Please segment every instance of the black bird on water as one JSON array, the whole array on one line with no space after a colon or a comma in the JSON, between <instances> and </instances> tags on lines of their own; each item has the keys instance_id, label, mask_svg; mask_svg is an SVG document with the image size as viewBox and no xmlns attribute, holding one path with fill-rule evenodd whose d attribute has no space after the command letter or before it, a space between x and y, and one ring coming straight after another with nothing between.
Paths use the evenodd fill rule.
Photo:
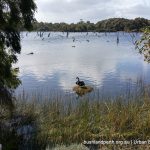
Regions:
<instances>
[{"instance_id":1,"label":"black bird on water","mask_svg":"<svg viewBox=\"0 0 150 150\"><path fill-rule=\"evenodd\" d=\"M85 85L84 81L80 81L79 77L76 77L76 79L79 80L75 83L80 86L85 86Z\"/></svg>"}]
</instances>

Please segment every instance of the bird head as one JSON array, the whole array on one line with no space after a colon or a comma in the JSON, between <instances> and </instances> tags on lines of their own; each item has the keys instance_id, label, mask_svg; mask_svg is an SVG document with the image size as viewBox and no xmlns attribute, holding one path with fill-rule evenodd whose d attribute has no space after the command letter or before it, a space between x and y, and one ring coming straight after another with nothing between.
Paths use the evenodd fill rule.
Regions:
<instances>
[{"instance_id":1,"label":"bird head","mask_svg":"<svg viewBox=\"0 0 150 150\"><path fill-rule=\"evenodd\" d=\"M79 77L76 77L77 80L79 80Z\"/></svg>"}]
</instances>

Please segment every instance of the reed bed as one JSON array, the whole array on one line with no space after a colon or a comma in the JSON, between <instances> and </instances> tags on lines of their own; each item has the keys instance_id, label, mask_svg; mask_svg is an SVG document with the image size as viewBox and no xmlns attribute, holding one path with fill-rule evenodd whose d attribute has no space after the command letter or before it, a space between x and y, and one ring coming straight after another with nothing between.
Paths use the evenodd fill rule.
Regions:
<instances>
[{"instance_id":1,"label":"reed bed","mask_svg":"<svg viewBox=\"0 0 150 150\"><path fill-rule=\"evenodd\" d=\"M32 96L32 99L28 100L25 94L21 97L16 98L14 102L14 107L13 112L10 116L9 111L5 113L4 106L1 110L1 123L6 124L10 118L14 120L16 124L13 126L13 130L16 131L18 141L22 135L25 142L25 139L28 144L33 140L34 145L41 145L41 149L48 147L54 147L57 145L63 145L80 144L85 141L89 141L96 140L94 141L107 140L105 141L114 140L131 140L135 139L140 140L150 140L150 92L149 88L144 88L143 94L136 94L139 96L133 96L131 93L127 100L124 96L119 96L115 98L101 99L99 96L99 99L93 101L88 98L83 98L78 100L74 106L73 100L68 101L61 101L61 96L56 96L56 99L51 100L51 98L42 99L41 101L41 97ZM113 149L114 145L103 146L109 149ZM26 135L24 138L24 134L28 134L30 140L27 140ZM24 121L15 120L19 116ZM131 146L137 147L137 145L127 145L128 148L133 147ZM27 126L25 130L30 132L24 132L23 126ZM146 144L145 147L149 147ZM1 131L3 131L2 128L1 126ZM32 145L32 143L29 144Z\"/></svg>"}]
</instances>

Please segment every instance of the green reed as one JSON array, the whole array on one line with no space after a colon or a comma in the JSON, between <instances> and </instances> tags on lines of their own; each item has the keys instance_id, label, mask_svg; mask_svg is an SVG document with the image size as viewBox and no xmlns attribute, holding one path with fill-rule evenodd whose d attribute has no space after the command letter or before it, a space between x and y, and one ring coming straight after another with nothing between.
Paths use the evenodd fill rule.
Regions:
<instances>
[{"instance_id":1,"label":"green reed","mask_svg":"<svg viewBox=\"0 0 150 150\"><path fill-rule=\"evenodd\" d=\"M51 146L60 145L81 144L84 140L88 141L95 140L126 140L137 139L146 140L150 139L150 92L149 88L145 87L140 94L134 95L130 94L130 97L126 98L126 96L119 96L115 98L107 98L98 96L98 99L91 100L90 98L84 98L80 99L74 103L75 99L71 96L67 99L67 103L64 99L62 102L62 97L58 94L54 100L49 97L42 97L37 95L29 97L26 96L26 94L17 97L14 103L13 115L17 115L26 116L26 121L19 125L24 125L23 123L32 124L36 128L32 134L36 142L44 147L48 145ZM9 114L3 115L6 119L10 118L10 114L6 111ZM4 114L5 111L1 109ZM0 119L2 120L2 114ZM17 129L20 128L16 126Z\"/></svg>"}]
</instances>

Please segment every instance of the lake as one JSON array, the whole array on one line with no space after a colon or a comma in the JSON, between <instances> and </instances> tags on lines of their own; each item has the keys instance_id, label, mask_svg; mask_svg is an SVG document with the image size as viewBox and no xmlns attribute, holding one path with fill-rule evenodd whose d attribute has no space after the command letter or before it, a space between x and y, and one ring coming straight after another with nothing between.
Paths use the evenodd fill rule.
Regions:
<instances>
[{"instance_id":1,"label":"lake","mask_svg":"<svg viewBox=\"0 0 150 150\"><path fill-rule=\"evenodd\" d=\"M58 91L64 93L73 93L72 89L75 84L77 76L87 84L107 95L115 95L126 92L128 85L132 88L136 87L139 80L148 84L150 83L150 65L144 61L143 57L139 54L134 45L130 34L121 32L115 33L69 33L67 38L67 33L57 32L44 32L42 37L39 36L39 33L35 32L28 33L23 31L21 34L21 41L22 49L21 53L18 57L19 61L15 66L20 68L19 76L23 84L19 86L16 91L18 93L25 91L28 93L39 92L44 92L45 95L51 91ZM134 33L135 37L138 38L142 35ZM32 52L35 53L32 55L26 55ZM117 36L120 38L117 44Z\"/></svg>"}]
</instances>

